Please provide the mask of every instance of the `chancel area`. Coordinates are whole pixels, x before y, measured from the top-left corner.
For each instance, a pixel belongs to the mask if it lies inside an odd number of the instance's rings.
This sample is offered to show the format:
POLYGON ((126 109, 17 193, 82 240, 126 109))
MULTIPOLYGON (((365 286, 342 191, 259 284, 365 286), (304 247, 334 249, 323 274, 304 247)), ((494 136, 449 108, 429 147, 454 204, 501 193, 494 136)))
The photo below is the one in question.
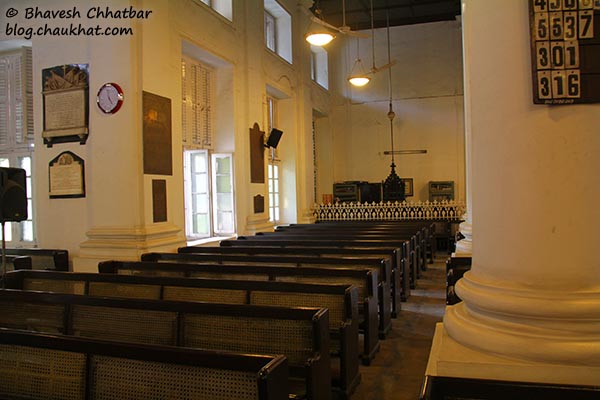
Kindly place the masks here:
POLYGON ((162 0, 46 1, 38 5, 6 0, 0 6, 0 219, 2 230, 0 309, 0 397, 8 399, 308 399, 597 399, 600 395, 600 264, 596 255, 600 159, 600 3, 596 0, 162 0))

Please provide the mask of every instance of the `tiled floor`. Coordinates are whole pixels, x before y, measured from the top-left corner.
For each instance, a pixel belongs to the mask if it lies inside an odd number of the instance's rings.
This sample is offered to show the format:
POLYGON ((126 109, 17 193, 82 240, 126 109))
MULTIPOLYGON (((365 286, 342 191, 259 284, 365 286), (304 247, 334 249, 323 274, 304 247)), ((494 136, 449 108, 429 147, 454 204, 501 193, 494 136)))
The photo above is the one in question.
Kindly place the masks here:
POLYGON ((351 400, 418 400, 436 323, 442 320, 445 307, 445 255, 440 254, 436 258, 434 264, 429 264, 428 269, 417 282, 417 289, 413 290, 408 301, 402 304, 402 308, 398 318, 393 320, 393 328, 391 334, 381 342, 381 349, 370 366, 361 366, 362 380, 351 400))

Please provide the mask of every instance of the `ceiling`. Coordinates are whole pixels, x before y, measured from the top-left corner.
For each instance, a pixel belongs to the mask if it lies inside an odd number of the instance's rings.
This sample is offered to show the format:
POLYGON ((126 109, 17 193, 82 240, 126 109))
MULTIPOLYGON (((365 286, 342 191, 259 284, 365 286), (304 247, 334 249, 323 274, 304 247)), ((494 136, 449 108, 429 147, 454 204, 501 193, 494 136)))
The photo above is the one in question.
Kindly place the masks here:
MULTIPOLYGON (((461 11, 461 0, 373 0, 374 28, 386 27, 387 10, 389 12, 390 26, 407 25, 450 20, 454 20, 461 11)), ((319 0, 315 0, 312 10, 320 7, 322 18, 328 23, 338 27, 343 25, 343 5, 344 1, 346 10, 346 24, 353 30, 371 29, 371 0, 319 0)))

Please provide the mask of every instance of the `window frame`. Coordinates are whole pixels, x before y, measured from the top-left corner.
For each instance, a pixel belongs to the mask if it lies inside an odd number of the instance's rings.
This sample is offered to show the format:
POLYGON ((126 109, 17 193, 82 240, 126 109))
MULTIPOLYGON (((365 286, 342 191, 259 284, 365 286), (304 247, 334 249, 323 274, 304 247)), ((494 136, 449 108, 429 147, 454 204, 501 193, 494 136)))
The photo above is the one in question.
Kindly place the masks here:
POLYGON ((277 26, 276 19, 266 8, 264 11, 264 25, 265 45, 268 49, 277 54, 277 26), (271 29, 268 28, 271 27, 271 29))
POLYGON ((213 222, 212 224, 213 236, 226 236, 236 234, 236 228, 235 186, 234 173, 234 163, 233 154, 229 153, 210 153, 211 171, 210 175, 212 182, 211 202, 213 213, 213 222), (220 218, 219 217, 219 213, 224 213, 227 212, 231 214, 231 230, 224 229, 219 227, 220 218), (230 203, 231 209, 226 211, 220 210, 219 203, 219 194, 224 194, 229 193, 230 203), (229 158, 229 167, 230 169, 228 174, 219 173, 217 162, 217 158, 229 158), (229 176, 229 182, 230 192, 223 192, 219 192, 218 187, 219 176, 229 176))
POLYGON ((233 0, 196 0, 213 10, 218 14, 229 21, 233 23, 233 0))
POLYGON ((276 0, 264 0, 264 6, 263 29, 267 26, 265 21, 267 13, 274 18, 275 22, 274 28, 275 40, 275 52, 267 46, 266 36, 266 32, 264 33, 265 41, 265 47, 270 51, 288 63, 293 65, 293 37, 292 24, 293 26, 292 14, 276 0))
POLYGON ((186 239, 190 241, 215 237, 229 236, 236 233, 235 185, 234 174, 234 161, 232 153, 213 153, 207 149, 184 149, 183 157, 184 161, 184 199, 185 227, 186 239), (219 207, 218 176, 229 175, 229 183, 231 191, 222 193, 229 193, 230 201, 231 226, 230 230, 220 228, 218 224, 220 220, 219 215, 219 207), (194 197, 199 194, 206 194, 207 201, 204 205, 207 211, 202 213, 207 216, 207 233, 197 232, 194 221, 197 214, 197 204, 194 197), (230 158, 230 166, 229 174, 219 174, 217 166, 217 158, 230 158), (195 175, 206 174, 206 192, 199 192, 194 189, 195 175), (194 172, 194 155, 203 154, 205 159, 204 172, 194 172))
POLYGON ((191 240, 199 239, 211 237, 212 212, 211 208, 210 193, 211 189, 210 182, 210 173, 209 166, 210 166, 208 150, 204 149, 184 149, 184 191, 185 197, 184 201, 185 225, 186 239, 191 240), (195 205, 194 196, 198 193, 194 189, 194 176, 201 173, 194 173, 193 169, 194 161, 193 157, 197 154, 204 154, 206 161, 205 165, 206 183, 206 194, 208 199, 207 210, 204 214, 208 216, 208 230, 206 234, 196 232, 194 220, 196 215, 195 205))
POLYGON ((267 176, 268 184, 269 208, 269 221, 277 224, 281 222, 281 179, 280 162, 273 160, 268 163, 268 172, 267 176))
POLYGON ((310 49, 311 55, 310 54, 311 77, 312 81, 314 82, 322 88, 329 91, 329 86, 328 53, 326 49, 318 46, 310 45, 310 49))
MULTIPOLYGON (((278 149, 269 148, 269 152, 267 170, 267 176, 269 208, 269 221, 276 224, 281 222, 281 181, 281 161, 279 157, 278 149)), ((267 131, 270 132, 276 126, 278 119, 278 99, 271 95, 267 94, 266 101, 267 131)))
POLYGON ((6 108, 6 143, 0 146, 0 160, 7 160, 0 165, 4 167, 22 168, 26 170, 26 186, 28 218, 21 222, 7 222, 10 237, 5 241, 12 247, 34 247, 37 242, 35 227, 34 192, 33 178, 35 174, 33 170, 34 158, 33 112, 32 93, 32 55, 30 46, 19 49, 0 53, 1 62, 6 63, 6 99, 3 103, 6 108), (24 238, 26 230, 24 224, 29 224, 30 238, 24 238), (23 161, 27 157, 29 161, 28 168, 24 168, 23 161))

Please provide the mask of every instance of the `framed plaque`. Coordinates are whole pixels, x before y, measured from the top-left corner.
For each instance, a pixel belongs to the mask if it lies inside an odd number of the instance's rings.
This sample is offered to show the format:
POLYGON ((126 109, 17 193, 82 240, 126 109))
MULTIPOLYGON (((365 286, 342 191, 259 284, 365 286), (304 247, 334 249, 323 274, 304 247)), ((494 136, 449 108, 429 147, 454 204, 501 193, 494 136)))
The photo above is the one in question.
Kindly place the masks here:
POLYGON ((142 96, 143 122, 143 160, 144 174, 166 175, 171 177, 172 173, 172 142, 171 99, 148 92, 143 91, 142 96))
POLYGON ((405 193, 405 197, 414 196, 414 189, 413 178, 400 178, 400 180, 404 183, 405 193))
POLYGON ((559 105, 564 104, 595 103, 600 102, 600 0, 529 0, 530 28, 533 80, 533 99, 535 104, 559 105))
POLYGON ((84 160, 79 157, 70 151, 66 151, 61 153, 49 162, 49 194, 50 198, 72 198, 85 197, 85 185, 84 160))
POLYGON ((264 202, 264 196, 263 196, 259 194, 253 197, 253 199, 254 213, 257 214, 262 213, 265 211, 264 202))
POLYGON ((69 64, 50 68, 42 70, 43 100, 43 129, 42 136, 45 144, 50 148, 54 143, 75 142, 85 143, 89 134, 88 126, 89 114, 89 77, 87 64, 69 64))

